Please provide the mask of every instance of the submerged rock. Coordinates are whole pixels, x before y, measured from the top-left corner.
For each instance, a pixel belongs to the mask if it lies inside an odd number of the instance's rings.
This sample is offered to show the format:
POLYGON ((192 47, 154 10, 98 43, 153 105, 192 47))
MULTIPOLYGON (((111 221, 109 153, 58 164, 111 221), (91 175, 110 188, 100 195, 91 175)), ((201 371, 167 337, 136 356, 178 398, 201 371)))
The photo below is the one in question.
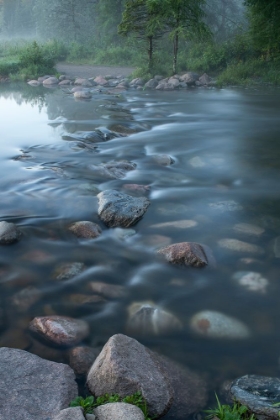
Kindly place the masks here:
POLYGON ((68 228, 76 237, 86 239, 90 239, 97 238, 102 232, 102 231, 99 225, 90 221, 78 221, 80 222, 76 222, 69 226, 69 228, 68 228))
POLYGON ((132 162, 124 161, 113 161, 105 164, 95 165, 91 165, 91 169, 99 175, 103 177, 105 177, 113 179, 120 179, 125 177, 128 172, 133 170, 136 168, 136 164, 132 162))
POLYGON ((235 224, 233 228, 235 232, 246 235, 258 237, 262 235, 265 231, 265 229, 261 227, 252 224, 244 223, 237 223, 239 224, 235 224))
POLYGON ((198 222, 194 220, 189 220, 185 219, 187 220, 183 220, 167 222, 155 224, 150 226, 150 228, 154 228, 158 229, 166 228, 185 229, 195 227, 198 225, 198 222))
POLYGON ((128 310, 129 316, 127 323, 126 329, 129 334, 135 334, 144 336, 155 335, 162 335, 176 332, 182 329, 183 325, 179 319, 171 313, 164 310, 159 307, 151 302, 135 302, 129 306, 128 310))
POLYGON ((5 221, 1 221, 0 224, 0 244, 5 245, 14 243, 19 241, 22 235, 22 233, 14 223, 10 223, 5 221))
POLYGON ((262 293, 266 293, 267 285, 268 287, 269 283, 267 279, 263 277, 261 273, 256 272, 244 271, 239 271, 234 274, 232 278, 235 281, 241 286, 245 288, 250 291, 262 293))
POLYGON ((74 93, 73 95, 75 99, 91 99, 92 95, 90 91, 86 90, 79 90, 75 92, 74 93))
POLYGON ((144 197, 132 197, 128 195, 115 190, 105 190, 97 195, 99 202, 98 212, 99 216, 104 223, 109 227, 122 227, 126 228, 135 225, 142 217, 145 213, 150 203, 148 199, 144 197))
POLYGON ((215 260, 213 256, 212 252, 208 246, 197 243, 191 242, 183 242, 179 243, 173 244, 165 248, 159 249, 158 253, 163 255, 169 263, 179 265, 183 265, 195 267, 200 268, 209 265, 215 266, 215 260))
POLYGON ((103 282, 94 281, 89 283, 89 286, 92 292, 103 295, 105 297, 111 299, 122 298, 126 296, 126 291, 125 287, 120 285, 110 284, 103 282))
POLYGON ((67 280, 79 274, 85 269, 85 265, 82 263, 78 262, 75 262, 71 263, 65 263, 60 265, 55 269, 54 276, 57 280, 67 280))
POLYGON ((172 157, 168 155, 163 154, 161 155, 152 155, 153 160, 159 165, 164 166, 168 166, 172 165, 175 161, 172 157))
POLYGON ((205 337, 210 338, 233 339, 244 339, 250 337, 250 332, 247 326, 240 321, 236 319, 219 312, 207 310, 198 313, 193 316, 190 321, 190 326, 193 331, 198 334, 205 337))
POLYGON ((54 316, 38 317, 34 318, 30 323, 29 328, 34 334, 48 342, 60 346, 72 346, 77 344, 87 337, 89 333, 89 326, 85 321, 68 317, 53 315, 54 316))
POLYGON ((238 211, 243 210, 243 207, 238 203, 233 200, 225 200, 227 201, 223 201, 211 203, 208 206, 215 210, 222 211, 220 212, 225 212, 230 211, 228 212, 234 211, 238 211))
POLYGON ((258 418, 275 420, 279 420, 279 405, 274 405, 280 402, 280 378, 255 375, 246 375, 234 381, 229 389, 233 400, 247 407, 251 413, 255 414, 258 418))
POLYGON ((231 251, 238 252, 253 254, 259 255, 264 254, 264 249, 256 245, 255 245, 235 239, 227 238, 218 241, 218 245, 222 248, 227 249, 231 251))
POLYGON ((49 77, 44 80, 43 81, 43 85, 46 86, 51 85, 55 85, 59 83, 59 80, 55 77, 49 77))

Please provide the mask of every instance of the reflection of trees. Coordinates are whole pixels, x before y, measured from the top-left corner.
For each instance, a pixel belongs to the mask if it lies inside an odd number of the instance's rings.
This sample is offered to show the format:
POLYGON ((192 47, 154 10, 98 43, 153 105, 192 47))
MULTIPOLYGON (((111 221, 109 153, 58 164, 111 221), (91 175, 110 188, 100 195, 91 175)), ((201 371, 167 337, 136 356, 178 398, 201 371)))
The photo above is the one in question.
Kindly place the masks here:
POLYGON ((30 103, 32 107, 35 106, 41 111, 43 107, 47 105, 47 96, 52 94, 54 92, 51 90, 47 90, 42 86, 37 87, 35 88, 28 85, 24 83, 11 83, 7 84, 0 85, 0 97, 3 97, 7 99, 12 98, 18 105, 30 103))

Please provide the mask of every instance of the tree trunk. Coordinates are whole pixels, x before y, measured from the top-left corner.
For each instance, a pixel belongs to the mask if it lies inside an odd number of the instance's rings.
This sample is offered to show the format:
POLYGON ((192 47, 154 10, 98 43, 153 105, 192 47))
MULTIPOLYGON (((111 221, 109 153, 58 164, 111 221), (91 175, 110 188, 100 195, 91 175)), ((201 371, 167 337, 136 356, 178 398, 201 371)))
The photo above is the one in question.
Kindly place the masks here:
POLYGON ((176 33, 173 40, 173 54, 174 52, 173 59, 173 74, 176 74, 177 72, 177 65, 178 47, 179 37, 177 31, 176 33))
POLYGON ((153 69, 153 36, 149 36, 148 39, 148 65, 149 73, 152 73, 153 69))

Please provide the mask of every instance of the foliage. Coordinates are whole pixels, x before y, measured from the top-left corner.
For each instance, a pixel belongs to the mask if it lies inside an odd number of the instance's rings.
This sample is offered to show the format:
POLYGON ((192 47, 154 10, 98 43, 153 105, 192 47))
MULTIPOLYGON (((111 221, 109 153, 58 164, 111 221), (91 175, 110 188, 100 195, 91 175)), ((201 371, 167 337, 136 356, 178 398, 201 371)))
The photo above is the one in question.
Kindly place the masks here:
POLYGON ((216 394, 217 405, 218 406, 214 409, 205 410, 206 413, 208 413, 207 418, 210 419, 216 417, 220 420, 254 420, 256 419, 254 415, 250 413, 249 408, 244 405, 239 404, 241 403, 235 402, 232 406, 230 405, 223 405, 222 406, 216 394))
POLYGON ((93 413, 93 409, 101 405, 109 403, 122 402, 130 404, 135 405, 141 409, 144 414, 146 420, 151 420, 148 415, 148 412, 146 402, 142 396, 141 392, 137 392, 132 395, 123 398, 116 394, 111 394, 113 395, 106 394, 102 396, 96 398, 93 396, 89 396, 85 398, 79 396, 70 403, 70 407, 74 407, 81 406, 84 410, 85 414, 93 413))

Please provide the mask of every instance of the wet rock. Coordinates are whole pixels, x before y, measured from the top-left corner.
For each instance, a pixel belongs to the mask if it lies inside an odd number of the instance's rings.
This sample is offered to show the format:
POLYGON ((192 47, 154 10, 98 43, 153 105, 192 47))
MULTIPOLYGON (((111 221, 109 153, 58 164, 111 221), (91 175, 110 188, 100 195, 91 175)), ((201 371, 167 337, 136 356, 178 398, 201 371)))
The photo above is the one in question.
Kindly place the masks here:
POLYGON ((30 286, 21 290, 14 295, 13 296, 11 300, 12 305, 20 312, 24 312, 24 313, 29 310, 31 306, 32 306, 37 302, 39 301, 42 296, 42 292, 38 289, 34 287, 30 286))
POLYGON ((157 90, 173 90, 174 88, 173 84, 169 83, 166 81, 160 81, 157 86, 156 89, 157 90))
POLYGON ((194 157, 189 160, 189 164, 193 167, 196 168, 200 168, 205 166, 205 162, 198 156, 196 156, 194 157))
POLYGON ((68 79, 63 79, 65 80, 61 80, 58 84, 60 86, 67 86, 72 84, 72 81, 68 79))
POLYGON ((243 210, 243 207, 238 203, 233 200, 225 200, 227 201, 223 201, 212 203, 210 203, 209 206, 210 207, 215 210, 218 210, 222 212, 233 211, 238 211, 243 210))
POLYGON ((92 83, 87 79, 83 78, 77 78, 76 80, 75 78, 74 85, 79 85, 88 87, 92 87, 92 83))
POLYGON ((199 76, 199 81, 201 85, 207 85, 212 81, 211 77, 209 77, 205 72, 200 78, 199 76))
POLYGON ((143 420, 145 419, 143 412, 140 408, 134 405, 120 402, 115 403, 109 403, 98 407, 94 409, 94 413, 99 420, 143 420))
POLYGON ((173 158, 168 155, 164 155, 164 154, 162 155, 152 155, 153 160, 158 164, 162 166, 168 166, 172 165, 175 161, 173 158))
POLYGON ((178 221, 174 221, 161 223, 155 224, 150 226, 150 228, 162 229, 166 228, 185 229, 186 229, 198 226, 198 222, 194 220, 180 220, 178 221))
POLYGON ((55 77, 50 77, 46 79, 42 82, 44 86, 53 85, 58 84, 59 82, 59 80, 55 77))
POLYGON ((86 239, 90 239, 98 237, 102 232, 102 231, 99 225, 95 223, 88 221, 79 221, 81 222, 76 222, 69 226, 69 228, 68 228, 76 237, 86 239))
POLYGON ((86 376, 93 363, 97 357, 100 352, 100 349, 95 348, 78 346, 73 348, 69 350, 69 363, 70 367, 74 370, 76 376, 79 378, 86 376))
POLYGON ((179 87, 180 85, 180 83, 178 79, 173 77, 171 77, 170 79, 169 77, 168 84, 170 84, 173 88, 174 89, 175 89, 179 87))
POLYGON ((31 80, 26 83, 29 84, 31 86, 37 87, 38 86, 42 84, 37 80, 31 80))
POLYGON ((9 329, 2 333, 1 332, 0 341, 0 348, 2 347, 6 347, 20 349, 24 350, 29 348, 31 343, 30 339, 21 328, 14 328, 13 329, 9 329))
POLYGON ((130 83, 131 88, 132 87, 143 86, 145 83, 143 79, 141 78, 137 78, 133 79, 130 83))
POLYGON ((144 88, 149 89, 153 89, 157 87, 158 83, 158 81, 154 79, 150 79, 146 84, 145 82, 144 88))
POLYGON ((38 81, 41 83, 43 83, 43 81, 50 78, 52 76, 48 75, 43 75, 45 76, 38 77, 38 81))
POLYGON ((109 162, 105 164, 96 165, 92 165, 91 168, 92 170, 101 176, 113 179, 120 179, 126 176, 128 172, 133 170, 136 168, 136 164, 132 162, 124 161, 112 161, 114 162, 109 162))
POLYGON ((114 231, 114 235, 115 235, 117 239, 123 240, 127 239, 136 234, 136 231, 133 229, 127 229, 119 228, 115 228, 114 231))
POLYGON ((279 406, 272 406, 275 404, 280 402, 280 378, 255 375, 246 375, 234 381, 229 389, 233 400, 248 407, 249 411, 256 415, 259 418, 264 419, 279 420, 279 406))
POLYGON ((73 95, 75 99, 90 99, 92 96, 91 92, 90 92, 86 90, 81 90, 74 92, 74 95, 73 95))
POLYGON ((266 293, 266 290, 269 284, 268 280, 262 276, 262 274, 257 272, 247 271, 240 271, 235 273, 232 277, 232 278, 236 283, 245 288, 249 291, 262 293, 266 293))
POLYGON ((0 224, 0 244, 5 245, 14 243, 19 241, 22 235, 22 233, 14 223, 10 223, 5 221, 1 221, 0 224))
POLYGON ((54 278, 58 280, 67 280, 79 274, 85 269, 85 265, 83 263, 77 262, 73 262, 75 263, 67 263, 59 265, 55 270, 54 274, 54 278))
POLYGON ((99 294, 109 299, 115 299, 122 298, 126 296, 126 292, 125 287, 120 285, 110 284, 103 282, 94 281, 89 283, 89 286, 92 292, 99 294))
POLYGON ((244 339, 250 337, 250 332, 247 326, 240 321, 236 319, 219 312, 207 310, 198 313, 193 316, 190 321, 190 326, 193 331, 198 334, 205 337, 210 338, 233 339, 244 339))
POLYGON ((130 125, 118 124, 113 124, 111 125, 110 126, 110 130, 111 130, 123 136, 127 136, 143 131, 143 129, 139 127, 130 125))
POLYGON ((260 237, 265 231, 265 229, 261 227, 252 224, 244 223, 239 223, 234 225, 233 230, 238 233, 251 236, 260 237))
POLYGON ((125 184, 121 187, 130 192, 131 192, 136 195, 140 195, 148 193, 150 190, 150 186, 148 185, 130 184, 125 184))
POLYGON ((1 374, 0 393, 1 419, 6 420, 10 419, 33 420, 52 418, 69 405, 72 400, 77 397, 78 391, 74 373, 70 367, 66 365, 48 361, 22 350, 6 348, 0 348, 0 368, 1 374))
POLYGON ((193 72, 188 72, 181 76, 180 75, 179 81, 184 82, 189 86, 194 85, 195 85, 195 82, 199 80, 199 75, 193 72))
POLYGON ((208 246, 197 243, 191 242, 184 242, 180 243, 173 244, 165 248, 159 250, 158 253, 164 255, 165 258, 169 263, 177 265, 183 265, 195 267, 199 268, 204 267, 208 265, 215 266, 215 261, 212 252, 208 246))
POLYGON ((64 408, 66 409, 60 411, 60 413, 55 416, 53 420, 85 420, 84 414, 83 413, 83 409, 80 407, 72 407, 68 408, 64 408))
POLYGON ((196 374, 149 350, 134 339, 121 334, 117 334, 110 338, 95 361, 89 372, 87 382, 89 388, 92 393, 97 396, 107 393, 111 394, 116 393, 123 397, 134 393, 140 390, 147 403, 148 412, 151 417, 162 417, 169 409, 170 418, 175 418, 179 420, 187 418, 191 414, 197 411, 205 405, 207 396, 205 384, 196 374))
POLYGON ((274 239, 273 250, 275 258, 280 258, 280 236, 278 236, 278 237, 274 239))
POLYGON ((252 254, 260 255, 264 254, 264 252, 263 248, 259 247, 260 246, 255 245, 235 239, 226 238, 218 241, 218 245, 222 248, 235 252, 247 253, 252 254))
POLYGON ((89 333, 89 327, 87 323, 83 320, 60 316, 55 315, 53 316, 41 317, 37 317, 32 320, 30 324, 29 329, 37 336, 43 338, 47 342, 60 346, 73 346, 77 344, 87 337, 89 333))
POLYGON ((99 216, 104 223, 109 227, 124 227, 126 228, 135 225, 142 217, 145 213, 150 203, 148 199, 144 197, 132 197, 126 194, 119 192, 115 190, 105 190, 97 195, 99 202, 98 212, 99 216))
POLYGON ((126 328, 128 334, 135 334, 143 336, 147 336, 151 335, 154 336, 167 334, 172 333, 179 331, 183 328, 181 321, 175 316, 173 314, 162 309, 153 303, 151 302, 135 302, 129 306, 128 311, 129 315, 127 323, 126 328))
POLYGON ((108 81, 104 78, 101 76, 97 76, 94 80, 94 82, 98 85, 104 86, 108 84, 108 81))

